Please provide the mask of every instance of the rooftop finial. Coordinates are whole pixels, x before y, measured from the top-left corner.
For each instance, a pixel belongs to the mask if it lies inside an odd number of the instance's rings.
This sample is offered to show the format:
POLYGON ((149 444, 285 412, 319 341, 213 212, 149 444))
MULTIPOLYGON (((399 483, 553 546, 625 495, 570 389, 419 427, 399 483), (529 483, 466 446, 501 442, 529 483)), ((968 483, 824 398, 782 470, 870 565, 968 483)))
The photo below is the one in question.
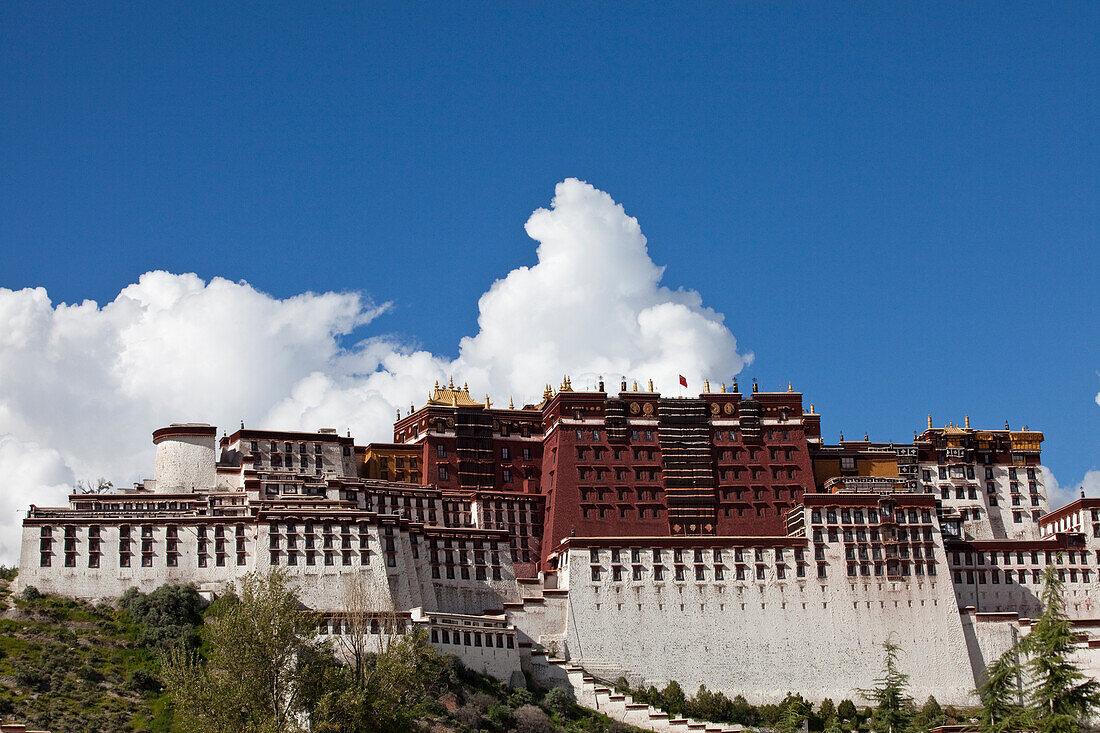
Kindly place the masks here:
POLYGON ((965 415, 965 427, 966 429, 970 429, 970 423, 969 414, 965 415))
POLYGON ((510 396, 509 403, 509 409, 515 409, 514 406, 514 404, 512 396, 510 396))
POLYGON ((637 380, 634 380, 633 385, 633 391, 638 393, 639 389, 637 380))
POLYGON ((604 381, 602 375, 600 375, 598 381, 598 391, 601 392, 605 392, 605 386, 604 381))
POLYGON ((469 391, 468 384, 469 383, 465 382, 463 384, 463 391, 468 393, 469 391))
POLYGON ((449 389, 454 389, 453 374, 449 379, 449 389))
POLYGON ((933 425, 932 424, 932 416, 930 412, 927 417, 927 427, 928 429, 932 429, 933 425))
POLYGON ((814 405, 815 404, 811 403, 809 413, 811 414, 815 414, 814 409, 814 405))
POLYGON ((869 433, 867 432, 865 432, 864 439, 865 442, 869 442, 869 433))
POLYGON ((1006 430, 1010 430, 1010 427, 1009 422, 1006 418, 1004 429, 1006 430))
POLYGON ((434 388, 437 390, 439 389, 439 383, 438 378, 435 382, 434 388))
POLYGON ((844 442, 844 435, 841 431, 840 436, 840 442, 844 442))
POLYGON ((704 393, 710 393, 710 388, 709 379, 705 379, 704 382, 704 393))
POLYGON ((732 392, 738 394, 739 390, 738 382, 735 376, 732 381, 732 392))
POLYGON ((723 382, 721 386, 721 393, 726 393, 726 386, 724 382, 723 382))
POLYGON ((624 374, 622 378, 621 383, 621 392, 626 392, 627 390, 627 381, 624 374))
POLYGON ((486 394, 485 397, 485 405, 486 409, 489 409, 492 405, 488 394, 486 394))
POLYGON ((793 392, 793 383, 790 381, 789 380, 788 387, 788 392, 793 392))
POLYGON ((243 420, 243 418, 240 423, 240 429, 245 429, 245 424, 243 420))
POLYGON ((654 392, 653 380, 650 378, 648 381, 648 390, 650 393, 654 392))
POLYGON ((758 387, 757 379, 753 377, 752 384, 752 391, 753 393, 757 393, 759 388, 758 387))

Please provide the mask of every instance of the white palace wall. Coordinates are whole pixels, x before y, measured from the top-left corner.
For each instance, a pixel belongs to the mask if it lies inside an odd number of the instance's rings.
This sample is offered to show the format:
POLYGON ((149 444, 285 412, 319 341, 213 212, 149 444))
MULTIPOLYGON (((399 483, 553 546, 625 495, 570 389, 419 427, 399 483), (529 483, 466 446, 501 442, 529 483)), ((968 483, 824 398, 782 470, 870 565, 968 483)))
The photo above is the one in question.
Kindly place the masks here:
POLYGON ((569 655, 583 666, 641 674, 647 683, 662 686, 675 679, 689 694, 704 683, 708 689, 743 695, 752 703, 774 702, 790 692, 799 692, 811 700, 858 698, 857 688, 871 687, 883 664, 883 642, 891 638, 901 649, 900 665, 911 677, 912 693, 921 699, 932 693, 943 704, 966 705, 973 680, 962 628, 949 579, 911 579, 906 582, 849 582, 846 577, 777 579, 772 567, 764 580, 716 582, 709 572, 707 581, 661 582, 645 581, 591 582, 588 550, 571 550, 567 570, 569 594, 565 630, 569 655))

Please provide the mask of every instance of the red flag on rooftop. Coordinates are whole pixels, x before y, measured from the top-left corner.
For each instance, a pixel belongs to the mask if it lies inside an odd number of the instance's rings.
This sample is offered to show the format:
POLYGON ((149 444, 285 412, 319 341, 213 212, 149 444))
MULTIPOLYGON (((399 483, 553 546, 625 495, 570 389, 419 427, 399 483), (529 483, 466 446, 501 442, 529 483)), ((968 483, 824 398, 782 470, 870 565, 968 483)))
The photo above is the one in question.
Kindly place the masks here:
POLYGON ((686 388, 688 385, 686 378, 682 375, 679 375, 679 381, 681 385, 682 386, 686 388))

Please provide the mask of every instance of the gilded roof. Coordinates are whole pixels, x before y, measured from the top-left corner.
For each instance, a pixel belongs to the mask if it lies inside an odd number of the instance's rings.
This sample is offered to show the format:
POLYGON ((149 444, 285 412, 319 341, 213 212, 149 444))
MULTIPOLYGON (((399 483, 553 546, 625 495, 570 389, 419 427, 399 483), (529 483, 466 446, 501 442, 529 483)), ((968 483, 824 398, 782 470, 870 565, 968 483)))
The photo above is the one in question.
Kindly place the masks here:
POLYGON ((437 382, 429 397, 427 405, 433 405, 453 407, 478 407, 485 408, 485 404, 471 398, 467 384, 460 388, 456 388, 452 380, 447 387, 441 387, 437 382))

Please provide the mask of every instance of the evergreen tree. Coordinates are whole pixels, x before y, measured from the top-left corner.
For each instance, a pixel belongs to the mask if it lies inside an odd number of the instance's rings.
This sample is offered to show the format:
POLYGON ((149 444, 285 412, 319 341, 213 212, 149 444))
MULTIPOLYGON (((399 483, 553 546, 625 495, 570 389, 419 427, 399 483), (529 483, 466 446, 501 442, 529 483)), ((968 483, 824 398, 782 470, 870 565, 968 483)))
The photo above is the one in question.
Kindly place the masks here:
POLYGON ((833 702, 830 698, 824 698, 818 709, 817 716, 823 723, 827 723, 830 718, 836 716, 837 712, 836 708, 833 702))
POLYGON ((858 711, 852 700, 848 699, 844 699, 839 705, 837 709, 838 716, 841 720, 850 721, 856 718, 858 711))
POLYGON ((876 703, 872 714, 871 728, 878 733, 899 733, 907 728, 912 717, 912 698, 907 695, 909 677, 898 669, 897 661, 900 649, 890 638, 882 644, 885 654, 885 659, 882 677, 875 680, 875 686, 869 689, 860 690, 861 695, 870 702, 876 703))
POLYGON ((928 730, 945 723, 945 716, 941 707, 935 697, 930 695, 922 707, 913 718, 909 729, 915 733, 928 730))
POLYGON ((1019 649, 1015 646, 1003 654, 986 668, 983 683, 975 690, 981 701, 981 717, 979 723, 982 733, 1003 733, 1020 728, 1024 723, 1024 709, 1019 701, 1020 691, 1018 686, 1020 677, 1019 649))
POLYGON ((799 696, 789 696, 781 705, 783 711, 775 729, 776 733, 795 733, 800 730, 804 722, 808 717, 811 711, 810 706, 799 696))
POLYGON ((686 700, 686 696, 679 684, 673 679, 661 693, 662 708, 671 716, 680 714, 683 712, 686 700))
POLYGON ((1072 624, 1066 615, 1062 581, 1058 576, 1054 566, 1049 566, 1045 572, 1042 596, 1044 611, 1020 646, 1029 659, 1025 665, 1030 677, 1029 695, 1038 733, 1078 733, 1081 723, 1100 708, 1100 684, 1083 674, 1071 658, 1075 648, 1075 637, 1072 624))
POLYGON ((755 707, 749 704, 743 696, 739 694, 733 697, 730 721, 739 723, 745 726, 755 726, 759 724, 760 720, 759 710, 755 707))

